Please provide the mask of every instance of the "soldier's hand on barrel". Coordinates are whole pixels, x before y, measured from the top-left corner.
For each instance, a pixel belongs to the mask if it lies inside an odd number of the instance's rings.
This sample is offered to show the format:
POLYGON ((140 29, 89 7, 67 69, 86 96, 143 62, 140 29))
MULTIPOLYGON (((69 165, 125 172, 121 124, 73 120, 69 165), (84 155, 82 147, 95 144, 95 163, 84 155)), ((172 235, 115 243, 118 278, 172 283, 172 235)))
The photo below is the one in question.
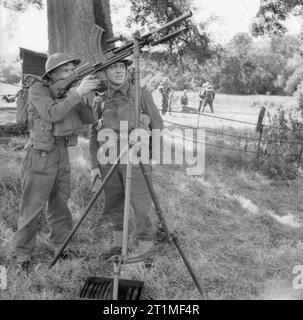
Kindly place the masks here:
POLYGON ((93 90, 97 88, 100 84, 100 79, 95 75, 89 75, 82 79, 82 80, 79 86, 77 87, 76 92, 81 96, 83 96, 93 90))

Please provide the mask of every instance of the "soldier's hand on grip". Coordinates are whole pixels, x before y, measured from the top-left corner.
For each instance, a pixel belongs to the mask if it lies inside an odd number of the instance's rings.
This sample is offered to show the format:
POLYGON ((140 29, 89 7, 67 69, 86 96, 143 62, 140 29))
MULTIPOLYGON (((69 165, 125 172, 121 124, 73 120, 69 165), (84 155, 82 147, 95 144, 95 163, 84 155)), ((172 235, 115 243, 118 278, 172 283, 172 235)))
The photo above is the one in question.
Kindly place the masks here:
POLYGON ((82 80, 79 86, 77 87, 76 92, 81 96, 83 96, 90 92, 98 87, 100 83, 100 79, 98 78, 94 75, 89 75, 82 79, 82 80))

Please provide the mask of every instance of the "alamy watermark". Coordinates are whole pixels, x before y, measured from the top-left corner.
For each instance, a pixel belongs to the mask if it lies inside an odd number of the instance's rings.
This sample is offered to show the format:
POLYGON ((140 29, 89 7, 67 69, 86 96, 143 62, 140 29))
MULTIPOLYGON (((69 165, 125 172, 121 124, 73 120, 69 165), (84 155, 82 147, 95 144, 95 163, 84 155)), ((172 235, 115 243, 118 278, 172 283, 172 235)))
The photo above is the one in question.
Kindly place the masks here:
MULTIPOLYGON (((166 128, 161 130, 157 129, 149 130, 141 128, 135 129, 129 132, 128 121, 121 121, 119 133, 109 128, 100 129, 97 139, 102 146, 98 149, 97 158, 101 165, 109 164, 113 164, 119 155, 129 144, 132 146, 129 152, 131 163, 137 165, 140 161, 144 164, 151 164, 155 165, 166 164, 187 165, 186 174, 191 175, 203 175, 205 168, 205 130, 188 128, 184 129, 176 129, 170 130, 166 128), (150 146, 150 136, 152 141, 150 146)), ((127 153, 119 159, 121 164, 127 164, 128 160, 127 153)))
POLYGON ((0 264, 0 290, 6 290, 7 288, 7 270, 5 266, 1 266, 0 264))
POLYGON ((295 267, 294 265, 293 272, 291 273, 297 274, 294 278, 292 282, 293 289, 297 290, 302 289, 303 289, 303 265, 296 265, 295 267))

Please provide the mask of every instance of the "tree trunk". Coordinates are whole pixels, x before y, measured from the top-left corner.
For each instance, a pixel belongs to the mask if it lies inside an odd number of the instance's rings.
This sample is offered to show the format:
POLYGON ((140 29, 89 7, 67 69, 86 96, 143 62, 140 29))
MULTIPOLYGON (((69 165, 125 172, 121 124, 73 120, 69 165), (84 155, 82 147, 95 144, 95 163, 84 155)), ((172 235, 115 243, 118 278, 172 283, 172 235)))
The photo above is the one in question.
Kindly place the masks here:
MULTIPOLYGON (((57 52, 64 52, 70 54, 73 58, 80 57, 84 63, 89 57, 89 42, 92 26, 96 24, 106 30, 104 38, 109 38, 113 36, 112 25, 110 15, 110 7, 109 0, 47 0, 48 29, 49 47, 49 54, 57 52)), ((102 48, 105 50, 107 46, 103 38, 102 48)))

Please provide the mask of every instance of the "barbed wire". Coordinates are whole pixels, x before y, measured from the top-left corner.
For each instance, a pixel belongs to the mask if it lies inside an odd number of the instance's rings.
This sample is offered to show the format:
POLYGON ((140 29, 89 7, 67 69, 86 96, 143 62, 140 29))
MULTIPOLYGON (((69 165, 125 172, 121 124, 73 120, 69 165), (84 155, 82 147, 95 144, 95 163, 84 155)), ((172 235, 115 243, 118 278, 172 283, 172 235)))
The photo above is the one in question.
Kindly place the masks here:
POLYGON ((241 151, 241 152, 257 154, 257 152, 255 151, 253 151, 241 149, 225 146, 220 145, 216 144, 212 144, 207 142, 200 141, 195 139, 192 139, 177 135, 167 132, 164 133, 172 136, 175 137, 176 137, 193 142, 200 144, 204 144, 208 146, 211 146, 219 148, 227 149, 235 151, 241 151))
MULTIPOLYGON (((247 121, 233 119, 222 117, 220 117, 212 115, 203 114, 199 114, 196 112, 191 112, 179 111, 175 111, 171 110, 171 111, 166 110, 166 112, 173 113, 190 114, 194 115, 198 115, 202 116, 215 118, 223 120, 225 120, 229 121, 242 123, 256 126, 256 123, 247 122, 247 121)), ((162 109, 157 109, 160 111, 165 111, 162 109)))
POLYGON ((252 138, 244 136, 235 135, 213 130, 210 130, 204 127, 200 127, 188 126, 176 123, 171 121, 165 120, 162 121, 173 124, 181 127, 195 129, 204 129, 205 133, 206 132, 228 136, 238 138, 242 138, 247 140, 258 141, 259 141, 258 139, 254 138, 252 138))
MULTIPOLYGON (((239 120, 228 118, 211 115, 203 114, 203 113, 198 114, 197 112, 190 112, 180 111, 176 111, 170 110, 172 111, 165 110, 167 111, 165 112, 172 113, 177 113, 183 114, 196 115, 201 116, 214 118, 223 120, 235 122, 251 125, 255 126, 258 124, 256 123, 249 122, 247 121, 239 120)), ((275 129, 279 129, 279 128, 274 126, 263 124, 261 124, 265 127, 273 128, 275 129)), ((162 109, 161 109, 158 108, 159 111, 166 111, 162 109)))
MULTIPOLYGON (((234 137, 239 139, 243 139, 253 141, 259 141, 259 139, 243 136, 239 135, 235 135, 222 132, 213 130, 210 130, 203 127, 198 127, 188 126, 170 121, 166 120, 162 120, 165 122, 173 124, 180 127, 195 129, 204 129, 206 133, 207 132, 216 134, 226 136, 234 137)), ((290 144, 303 144, 303 141, 287 141, 268 139, 261 139, 260 142, 269 142, 273 143, 290 144)))

